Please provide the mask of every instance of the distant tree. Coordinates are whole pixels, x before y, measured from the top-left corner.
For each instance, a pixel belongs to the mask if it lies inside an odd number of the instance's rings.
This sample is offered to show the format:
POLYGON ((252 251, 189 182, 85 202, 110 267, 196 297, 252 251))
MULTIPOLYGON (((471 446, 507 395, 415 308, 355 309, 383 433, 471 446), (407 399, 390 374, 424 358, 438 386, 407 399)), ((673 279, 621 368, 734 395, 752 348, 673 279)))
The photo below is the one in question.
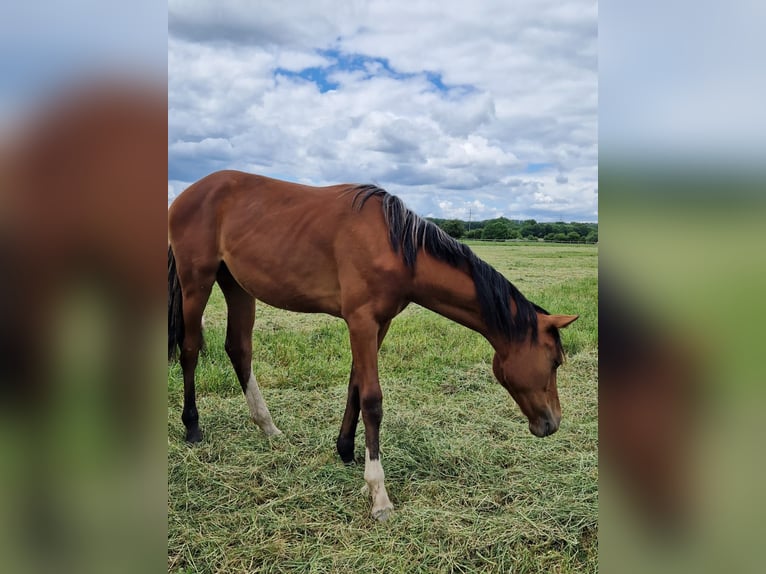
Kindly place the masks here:
POLYGON ((465 237, 465 238, 470 239, 481 239, 482 237, 483 229, 478 228, 474 228, 466 232, 465 237))
POLYGON ((523 223, 520 231, 522 236, 532 238, 540 237, 544 234, 541 233, 541 227, 538 223, 533 220, 528 220, 523 223))
POLYGON ((570 224, 570 228, 574 231, 577 232, 580 237, 584 239, 588 234, 590 230, 588 224, 574 222, 570 224))
POLYGON ((544 239, 547 241, 560 242, 564 242, 568 241, 568 237, 565 233, 557 232, 547 233, 544 239))
POLYGON ((512 239, 520 237, 521 233, 522 225, 520 221, 514 220, 509 220, 508 223, 509 234, 509 238, 512 239))
POLYGON ((456 219, 452 219, 444 222, 439 226, 448 234, 454 238, 458 238, 462 237, 465 233, 465 226, 463 222, 456 219))
POLYGON ((488 222, 483 229, 482 238, 492 240, 503 240, 508 238, 509 234, 509 229, 508 224, 504 221, 500 219, 488 222))
POLYGON ((598 243, 598 223, 566 222, 560 221, 549 223, 538 223, 535 219, 519 220, 513 220, 503 217, 493 219, 468 222, 455 219, 448 220, 437 218, 427 218, 451 236, 457 238, 497 240, 515 239, 522 238, 526 240, 544 239, 548 241, 577 242, 598 243))

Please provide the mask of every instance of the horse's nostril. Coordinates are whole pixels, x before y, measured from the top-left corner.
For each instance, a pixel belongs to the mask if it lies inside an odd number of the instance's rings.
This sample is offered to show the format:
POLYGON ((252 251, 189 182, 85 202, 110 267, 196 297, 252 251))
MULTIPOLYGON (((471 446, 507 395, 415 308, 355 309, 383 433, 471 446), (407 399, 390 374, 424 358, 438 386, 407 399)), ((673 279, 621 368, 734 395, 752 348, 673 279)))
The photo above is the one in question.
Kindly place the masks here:
POLYGON ((551 434, 552 430, 552 426, 550 421, 546 420, 545 425, 545 434, 546 436, 551 434))

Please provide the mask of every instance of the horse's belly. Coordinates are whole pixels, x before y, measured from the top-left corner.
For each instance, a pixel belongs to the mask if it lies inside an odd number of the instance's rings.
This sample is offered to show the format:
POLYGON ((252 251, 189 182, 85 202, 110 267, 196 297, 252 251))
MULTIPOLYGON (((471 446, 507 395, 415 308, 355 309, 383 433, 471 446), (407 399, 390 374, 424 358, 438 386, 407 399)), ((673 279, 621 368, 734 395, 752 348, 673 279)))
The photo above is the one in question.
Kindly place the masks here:
POLYGON ((307 296, 306 294, 295 294, 291 296, 287 296, 270 292, 264 292, 259 295, 255 295, 256 299, 274 307, 296 312, 313 313, 325 313, 336 316, 340 316, 340 303, 332 297, 307 296))
POLYGON ((246 275, 235 276, 244 289, 257 299, 274 307, 291 311, 311 313, 325 313, 340 317, 340 290, 335 280, 328 276, 302 273, 292 273, 284 268, 268 272, 264 269, 251 268, 246 275))
POLYGON ((304 230, 306 237, 299 239, 290 234, 293 230, 274 230, 261 225, 254 227, 259 230, 236 242, 232 241, 223 245, 223 259, 232 274, 242 287, 257 299, 275 307, 298 312, 325 313, 340 316, 341 292, 338 270, 328 238, 304 230))

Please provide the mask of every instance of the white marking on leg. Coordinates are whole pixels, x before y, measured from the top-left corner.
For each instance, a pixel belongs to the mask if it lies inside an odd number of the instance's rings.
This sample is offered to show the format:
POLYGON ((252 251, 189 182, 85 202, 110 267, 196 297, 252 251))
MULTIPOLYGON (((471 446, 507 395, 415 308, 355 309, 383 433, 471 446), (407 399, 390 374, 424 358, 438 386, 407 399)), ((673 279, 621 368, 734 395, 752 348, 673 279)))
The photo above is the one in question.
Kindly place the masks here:
POLYGON ((384 471, 380 459, 372 461, 369 455, 369 449, 365 448, 365 466, 364 477, 368 487, 373 502, 372 511, 372 516, 378 520, 383 521, 387 519, 394 508, 388 497, 384 483, 384 471))
POLYGON ((253 373, 251 372, 247 385, 245 394, 252 418, 267 436, 274 436, 282 433, 274 424, 271 415, 263 397, 253 373))

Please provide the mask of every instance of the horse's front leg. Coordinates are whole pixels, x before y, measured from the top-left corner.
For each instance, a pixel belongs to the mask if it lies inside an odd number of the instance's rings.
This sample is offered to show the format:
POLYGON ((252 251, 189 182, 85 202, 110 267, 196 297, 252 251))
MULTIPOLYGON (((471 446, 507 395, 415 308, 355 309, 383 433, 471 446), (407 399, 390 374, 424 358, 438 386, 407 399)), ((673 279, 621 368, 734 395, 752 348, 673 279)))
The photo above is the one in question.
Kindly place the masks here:
MULTIPOLYGON (((354 460, 354 449, 355 437, 360 410, 359 383, 356 378, 354 364, 352 363, 348 387, 347 400, 343 420, 336 444, 337 450, 344 463, 351 464, 354 460)), ((378 352, 390 325, 390 320, 380 325, 378 329, 377 342, 378 352)))
POLYGON ((364 475, 372 500, 372 516, 378 520, 383 521, 389 517, 394 508, 388 497, 384 482, 384 473, 380 458, 379 435, 383 413, 382 402, 382 391, 379 384, 377 362, 378 344, 381 326, 372 319, 357 318, 348 320, 351 342, 353 362, 352 381, 356 380, 358 387, 359 404, 365 428, 365 468, 364 475))

